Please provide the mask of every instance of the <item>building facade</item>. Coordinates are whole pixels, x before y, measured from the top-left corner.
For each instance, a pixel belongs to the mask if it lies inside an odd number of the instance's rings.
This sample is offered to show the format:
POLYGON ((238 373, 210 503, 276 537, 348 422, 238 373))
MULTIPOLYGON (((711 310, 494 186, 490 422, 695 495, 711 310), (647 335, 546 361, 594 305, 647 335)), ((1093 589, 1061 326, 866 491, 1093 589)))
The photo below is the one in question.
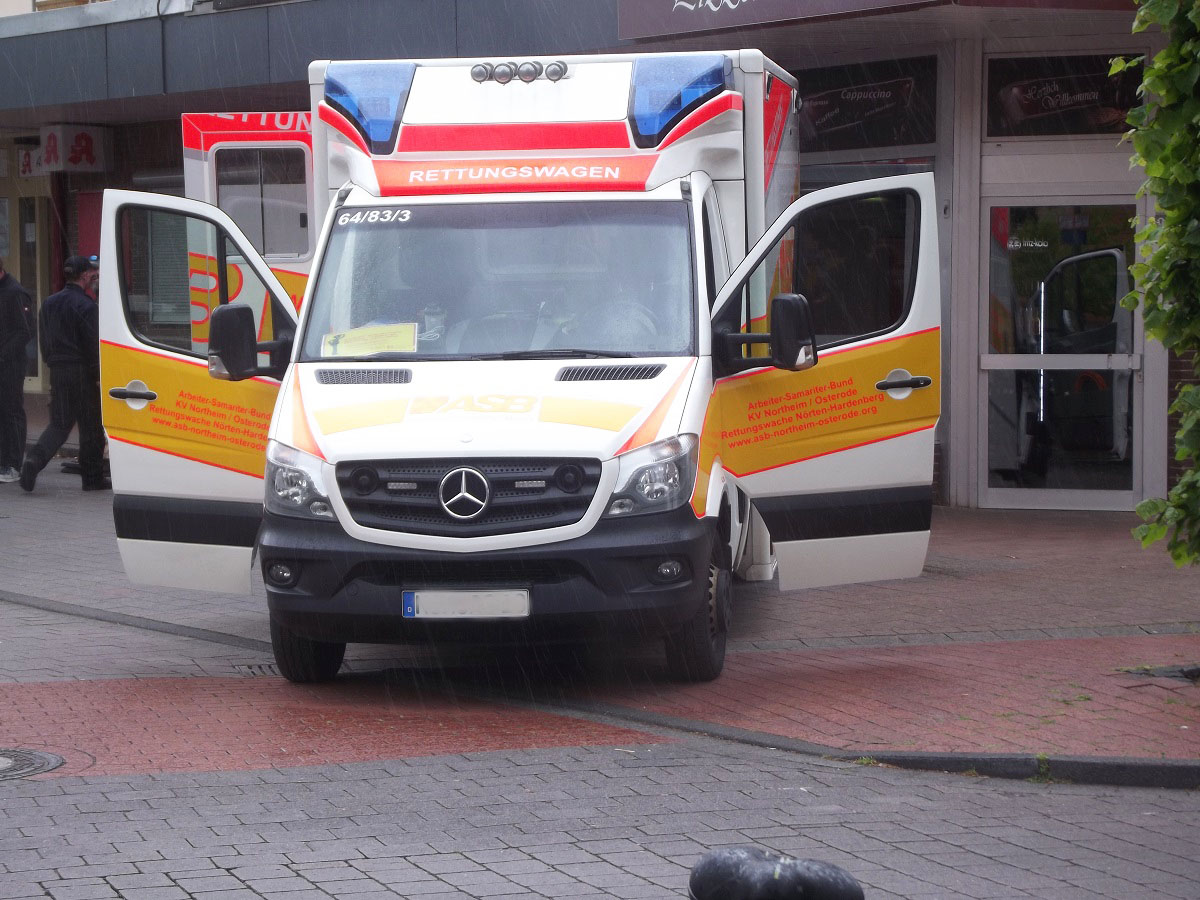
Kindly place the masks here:
MULTIPOLYGON (((67 252, 97 252, 99 193, 105 186, 182 191, 181 112, 302 109, 308 104, 304 73, 309 59, 462 56, 514 58, 610 50, 760 49, 800 79, 805 125, 801 179, 804 190, 893 173, 931 171, 938 185, 943 299, 943 415, 938 437, 937 493, 953 506, 1124 509, 1168 489, 1170 361, 1162 347, 1144 336, 1140 318, 1119 308, 1134 257, 1136 223, 1153 214, 1122 136, 1126 111, 1136 102, 1137 77, 1109 78, 1109 59, 1155 52, 1157 36, 1131 33, 1134 6, 1126 0, 561 0, 283 0, 109 0, 0 18, 0 49, 11 62, 0 97, 0 224, 7 208, 7 235, 0 231, 0 251, 21 280, 42 298, 56 287, 54 275, 67 252), (93 149, 93 161, 70 162, 79 140, 93 149)), ((32 353, 28 390, 42 391, 45 379, 32 353)))

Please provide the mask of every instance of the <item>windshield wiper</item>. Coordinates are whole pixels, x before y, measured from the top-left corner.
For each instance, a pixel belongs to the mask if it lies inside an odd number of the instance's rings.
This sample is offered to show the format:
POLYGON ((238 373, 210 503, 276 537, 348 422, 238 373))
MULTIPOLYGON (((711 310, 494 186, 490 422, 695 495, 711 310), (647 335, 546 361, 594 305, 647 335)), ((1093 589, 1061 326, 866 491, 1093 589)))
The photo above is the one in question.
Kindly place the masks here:
POLYGON ((373 353, 350 356, 340 356, 322 357, 318 359, 307 359, 303 361, 316 362, 358 363, 367 362, 394 362, 398 361, 407 362, 427 357, 422 357, 415 352, 392 351, 379 351, 373 353))
POLYGON ((578 349, 572 348, 555 348, 553 349, 527 350, 475 355, 469 358, 476 360, 509 360, 532 359, 578 358, 631 358, 633 353, 611 351, 578 349))

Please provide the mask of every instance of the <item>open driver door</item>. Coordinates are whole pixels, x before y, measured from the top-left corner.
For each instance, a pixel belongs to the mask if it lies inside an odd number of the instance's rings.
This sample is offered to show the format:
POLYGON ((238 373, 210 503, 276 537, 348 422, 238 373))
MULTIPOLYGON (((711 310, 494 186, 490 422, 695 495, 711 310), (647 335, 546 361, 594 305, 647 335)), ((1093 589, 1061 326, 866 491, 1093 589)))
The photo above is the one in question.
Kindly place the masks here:
POLYGON ((162 195, 106 190, 103 211, 100 302, 102 416, 109 443, 117 537, 126 573, 134 582, 227 592, 249 590, 253 547, 261 518, 267 433, 296 326, 296 311, 275 277, 227 214, 205 203, 162 195), (209 377, 207 354, 209 321, 213 308, 226 304, 244 304, 252 308, 259 337, 261 376, 234 383, 209 377))
POLYGON ((766 233, 720 291, 713 306, 715 387, 701 446, 701 479, 717 465, 730 474, 761 516, 770 533, 783 590, 914 576, 921 572, 928 544, 932 498, 934 432, 940 409, 940 302, 936 215, 933 175, 921 174, 859 182, 814 192, 795 201, 766 233), (801 326, 803 350, 791 370, 772 366, 765 345, 768 329, 801 326), (778 295, 792 295, 780 305, 805 311, 804 317, 771 315, 778 295))

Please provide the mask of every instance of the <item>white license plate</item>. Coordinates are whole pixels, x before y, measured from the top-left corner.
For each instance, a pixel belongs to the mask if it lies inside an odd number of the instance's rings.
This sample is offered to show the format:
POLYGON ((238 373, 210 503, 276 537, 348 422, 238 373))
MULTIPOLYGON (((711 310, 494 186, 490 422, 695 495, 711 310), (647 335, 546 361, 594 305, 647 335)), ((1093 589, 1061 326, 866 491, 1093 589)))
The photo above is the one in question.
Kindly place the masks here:
POLYGON ((403 617, 440 619, 505 618, 529 617, 530 613, 530 591, 522 589, 514 590, 423 590, 402 592, 403 617))

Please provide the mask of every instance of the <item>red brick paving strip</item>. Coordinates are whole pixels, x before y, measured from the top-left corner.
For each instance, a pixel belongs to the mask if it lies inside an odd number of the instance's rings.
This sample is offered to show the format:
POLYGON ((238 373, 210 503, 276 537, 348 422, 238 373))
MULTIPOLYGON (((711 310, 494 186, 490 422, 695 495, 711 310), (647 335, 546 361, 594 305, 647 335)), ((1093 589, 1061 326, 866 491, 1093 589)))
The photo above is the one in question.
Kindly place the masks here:
POLYGON ((651 734, 496 704, 398 688, 382 683, 341 683, 318 687, 292 686, 280 678, 163 678, 52 682, 0 685, 0 746, 49 750, 66 758, 67 765, 43 777, 199 771, 220 771, 357 762, 425 755, 589 745, 596 746, 658 743, 664 740, 651 734))
POLYGON ((590 699, 787 737, 842 749, 888 749, 937 752, 978 752, 1197 759, 1200 755, 1200 687, 1184 680, 1121 673, 1119 667, 1184 665, 1200 662, 1200 635, 1180 635, 944 644, 903 647, 738 653, 729 657, 722 678, 710 685, 639 684, 629 687, 592 687, 590 699))

